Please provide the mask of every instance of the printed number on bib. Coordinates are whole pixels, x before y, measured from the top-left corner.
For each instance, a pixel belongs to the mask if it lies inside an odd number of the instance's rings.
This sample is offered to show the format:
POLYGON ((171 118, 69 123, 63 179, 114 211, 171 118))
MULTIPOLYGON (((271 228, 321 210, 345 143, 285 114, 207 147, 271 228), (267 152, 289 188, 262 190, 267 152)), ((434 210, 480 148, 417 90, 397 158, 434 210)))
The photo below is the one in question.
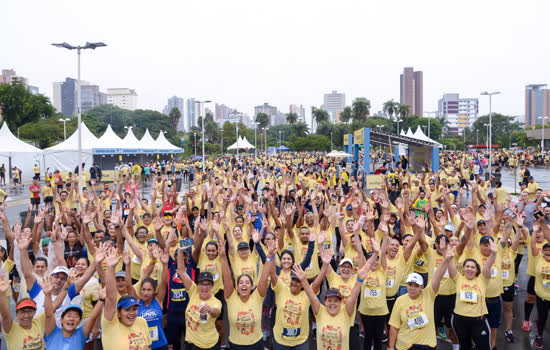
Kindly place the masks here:
POLYGON ((421 328, 425 326, 428 322, 428 318, 427 318, 426 314, 423 313, 419 315, 408 319, 408 325, 411 331, 417 328, 421 328))
POLYGON ((478 296, 477 292, 473 291, 461 291, 460 294, 460 300, 469 303, 476 303, 477 305, 478 300, 478 296))
POLYGON ((546 289, 550 289, 550 280, 545 280, 547 281, 543 281, 543 287, 546 289))
POLYGON ((502 279, 506 279, 509 278, 510 274, 509 271, 501 271, 501 277, 502 279))
POLYGON ((364 292, 365 297, 370 298, 377 298, 381 296, 381 290, 379 289, 370 289, 366 288, 364 292))
POLYGON ((393 288, 394 284, 394 280, 393 279, 391 280, 386 280, 386 288, 393 288))
POLYGON ((130 210, 128 209, 124 209, 123 214, 124 216, 128 216, 130 212, 130 210))
POLYGON ((150 336, 152 341, 157 341, 158 339, 158 329, 156 325, 155 327, 151 327, 149 328, 150 336))
POLYGON ((498 276, 498 269, 494 268, 492 268, 491 271, 491 278, 494 278, 498 276))
POLYGON ((285 337, 296 337, 300 335, 300 328, 283 328, 283 331, 282 336, 285 337))

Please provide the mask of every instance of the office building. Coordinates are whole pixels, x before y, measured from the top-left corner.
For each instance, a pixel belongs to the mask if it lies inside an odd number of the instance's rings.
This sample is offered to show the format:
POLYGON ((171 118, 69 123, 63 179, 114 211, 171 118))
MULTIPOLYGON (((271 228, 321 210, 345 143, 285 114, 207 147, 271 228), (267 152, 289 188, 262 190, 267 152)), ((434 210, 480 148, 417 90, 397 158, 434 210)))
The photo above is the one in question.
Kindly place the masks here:
POLYGON ((214 117, 215 121, 223 120, 229 118, 229 116, 233 110, 229 107, 223 104, 217 104, 216 102, 215 107, 215 112, 214 117))
POLYGON ((53 85, 53 105, 56 110, 56 112, 61 113, 62 113, 61 90, 62 82, 54 82, 53 85))
POLYGON ((338 122, 339 118, 339 114, 344 110, 345 106, 345 93, 338 93, 337 91, 333 91, 328 94, 324 94, 324 102, 321 108, 327 111, 331 115, 332 123, 338 122))
POLYGON ((133 111, 137 109, 137 99, 138 95, 134 89, 124 88, 111 88, 107 90, 107 103, 114 105, 120 108, 129 110, 133 111))
POLYGON ((60 83, 60 96, 61 100, 60 102, 61 108, 61 112, 64 116, 69 117, 74 117, 77 113, 77 107, 76 84, 77 80, 67 77, 64 82, 60 83))
POLYGON ((296 113, 294 114, 298 115, 298 121, 305 122, 305 110, 303 106, 301 105, 298 106, 298 105, 291 104, 289 108, 289 113, 296 113))
POLYGON ((28 83, 28 79, 24 77, 20 76, 16 74, 15 70, 11 69, 3 69, 1 72, 0 79, 0 83, 10 83, 15 80, 16 80, 25 85, 26 89, 32 94, 39 94, 39 90, 38 87, 29 85, 28 83))
POLYGON ((277 115, 278 112, 277 107, 269 105, 268 103, 264 103, 263 105, 255 106, 254 111, 255 116, 260 113, 264 113, 268 115, 270 121, 269 125, 275 125, 275 119, 277 115))
POLYGON ((197 126, 200 104, 195 102, 195 98, 191 98, 187 99, 187 113, 186 117, 187 125, 187 129, 188 131, 193 127, 197 126))
MULTIPOLYGON (((526 86, 525 91, 525 124, 529 126, 533 126, 537 124, 542 124, 542 118, 546 116, 550 116, 550 90, 546 88, 547 84, 532 84, 526 86)), ((548 119, 544 124, 550 123, 548 119)))
POLYGON ((405 104, 409 106, 409 115, 414 115, 423 116, 423 71, 414 71, 412 67, 405 67, 403 72, 400 76, 400 103, 405 104))
POLYGON ((447 122, 448 132, 461 134, 466 127, 472 127, 474 122, 477 120, 479 112, 479 105, 478 98, 460 98, 459 93, 445 93, 442 98, 438 102, 438 117, 444 117, 447 122))
POLYGON ((173 108, 177 108, 179 111, 181 115, 176 130, 179 131, 185 131, 185 124, 184 103, 184 99, 176 96, 172 96, 174 97, 169 98, 167 104, 164 108, 162 113, 168 116, 173 108))
POLYGON ((97 106, 107 104, 107 98, 106 94, 99 91, 99 85, 81 85, 81 103, 82 113, 86 113, 91 109, 97 106))
MULTIPOLYGON (((64 82, 53 82, 53 104, 57 112, 61 113, 67 117, 74 117, 77 113, 77 80, 72 78, 67 77, 64 82)), ((86 81, 81 81, 81 101, 82 113, 86 113, 91 109, 97 106, 102 105, 107 103, 107 99, 106 94, 101 92, 98 85, 93 85, 86 81)))

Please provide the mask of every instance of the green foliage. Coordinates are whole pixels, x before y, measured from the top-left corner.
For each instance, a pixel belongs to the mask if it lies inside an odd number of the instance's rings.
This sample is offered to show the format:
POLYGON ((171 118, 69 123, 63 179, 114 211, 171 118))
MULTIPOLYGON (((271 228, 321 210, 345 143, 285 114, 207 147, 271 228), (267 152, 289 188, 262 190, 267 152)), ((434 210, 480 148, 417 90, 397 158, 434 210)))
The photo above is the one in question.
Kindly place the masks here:
POLYGON ((50 103, 49 99, 45 96, 40 94, 35 95, 31 94, 21 82, 15 80, 8 84, 0 83, 0 105, 2 109, 2 117, 12 132, 16 132, 17 128, 27 123, 38 121, 41 118, 48 118, 54 116, 55 112, 54 108, 50 103))
POLYGON ((441 138, 443 128, 441 124, 437 119, 431 118, 426 118, 415 115, 413 115, 404 119, 403 123, 400 126, 401 129, 406 130, 410 127, 413 132, 415 132, 418 126, 421 126, 424 133, 428 136, 428 123, 429 125, 429 130, 430 138, 437 141, 441 138))
POLYGON ((330 116, 328 112, 325 110, 318 108, 312 107, 313 119, 317 122, 315 123, 319 124, 324 121, 328 121, 330 120, 330 116))
POLYGON ((256 122, 259 123, 259 127, 260 129, 265 127, 269 125, 270 121, 270 120, 269 116, 265 113, 261 112, 256 115, 256 122))
POLYGON ((295 135, 299 137, 305 137, 309 132, 309 127, 306 123, 302 122, 297 122, 299 123, 294 124, 292 130, 294 134, 295 135))
POLYGON ((286 117, 287 122, 290 124, 294 124, 296 123, 298 119, 298 115, 295 113, 288 113, 286 117))
POLYGON ((410 107, 408 105, 404 104, 399 104, 397 108, 397 112, 396 113, 401 117, 399 118, 404 119, 409 115, 410 111, 410 107))
POLYGON ((387 101, 383 104, 383 112, 387 115, 388 115, 390 120, 392 120, 393 115, 398 113, 399 103, 395 102, 392 98, 391 100, 387 101))
POLYGON ((352 108, 353 114, 352 116, 354 121, 365 119, 370 113, 370 109, 371 107, 370 102, 367 98, 359 97, 354 100, 352 104, 352 108))
POLYGON ((291 150, 296 151, 330 151, 330 138, 324 135, 312 134, 314 135, 308 135, 304 137, 297 137, 296 135, 292 135, 289 143, 285 143, 291 150))
MULTIPOLYGON (((27 123, 19 128, 19 135, 21 139, 34 141, 37 147, 43 149, 54 145, 57 141, 62 140, 64 136, 63 132, 63 123, 58 121, 58 118, 40 118, 38 121, 27 123)), ((67 138, 76 130, 76 122, 70 121, 72 122, 67 122, 67 138)))
POLYGON ((181 113, 179 109, 177 107, 174 107, 170 110, 169 114, 170 120, 171 118, 173 128, 176 129, 177 129, 178 124, 181 117, 181 113))
POLYGON ((340 121, 346 123, 350 121, 348 120, 351 120, 353 116, 353 112, 351 107, 350 106, 346 106, 342 112, 340 114, 340 121))

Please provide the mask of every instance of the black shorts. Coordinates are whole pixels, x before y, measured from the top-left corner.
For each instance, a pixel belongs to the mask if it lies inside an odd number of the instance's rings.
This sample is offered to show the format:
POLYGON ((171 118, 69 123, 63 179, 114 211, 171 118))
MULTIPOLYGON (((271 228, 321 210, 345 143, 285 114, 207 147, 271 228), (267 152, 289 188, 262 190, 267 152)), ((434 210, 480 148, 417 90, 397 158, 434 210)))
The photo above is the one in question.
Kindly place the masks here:
POLYGON ((57 188, 59 189, 63 189, 63 184, 57 184, 57 188))
POLYGON ((386 297, 387 305, 389 311, 388 315, 388 319, 391 314, 395 303, 398 296, 397 297, 397 292, 395 295, 388 297, 386 297))
POLYGON ((452 294, 450 295, 437 295, 435 299, 434 306, 434 310, 435 324, 436 328, 443 326, 442 320, 445 319, 445 325, 449 328, 451 328, 451 316, 452 316, 456 301, 456 294, 452 294))
POLYGON ((30 198, 30 200, 31 204, 35 205, 39 205, 40 203, 40 198, 30 198))
POLYGON ((534 276, 530 276, 528 281, 527 288, 527 293, 531 295, 536 295, 535 290, 535 278, 534 276))
POLYGON ((514 284, 511 285, 503 288, 503 293, 501 294, 502 300, 502 301, 507 302, 513 302, 515 294, 515 289, 514 284))
POLYGON ((44 198, 44 202, 46 203, 50 203, 53 202, 53 196, 47 196, 44 198))
POLYGON ((226 307, 226 303, 225 299, 224 292, 221 288, 215 295, 215 297, 219 300, 220 300, 222 307, 221 305, 220 313, 216 320, 217 321, 219 320, 224 321, 223 314, 226 307))

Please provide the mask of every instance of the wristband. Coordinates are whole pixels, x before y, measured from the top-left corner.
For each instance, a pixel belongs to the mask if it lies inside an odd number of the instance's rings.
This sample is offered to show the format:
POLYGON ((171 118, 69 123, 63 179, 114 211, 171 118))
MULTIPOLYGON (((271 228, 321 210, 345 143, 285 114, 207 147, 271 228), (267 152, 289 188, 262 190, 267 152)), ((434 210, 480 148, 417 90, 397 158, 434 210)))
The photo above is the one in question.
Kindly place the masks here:
POLYGON ((270 258, 266 258, 266 261, 273 261, 275 258, 275 256, 274 256, 270 258))
POLYGON ((105 299, 99 298, 98 297, 98 301, 100 301, 104 303, 105 301, 105 299))
POLYGON ((151 260, 150 262, 154 264, 158 263, 158 259, 156 260, 151 260))
POLYGON ((365 282, 363 281, 365 280, 361 280, 358 276, 357 278, 357 281, 361 283, 365 282))
POLYGON ((71 287, 63 287, 63 290, 68 291, 70 288, 71 287))

